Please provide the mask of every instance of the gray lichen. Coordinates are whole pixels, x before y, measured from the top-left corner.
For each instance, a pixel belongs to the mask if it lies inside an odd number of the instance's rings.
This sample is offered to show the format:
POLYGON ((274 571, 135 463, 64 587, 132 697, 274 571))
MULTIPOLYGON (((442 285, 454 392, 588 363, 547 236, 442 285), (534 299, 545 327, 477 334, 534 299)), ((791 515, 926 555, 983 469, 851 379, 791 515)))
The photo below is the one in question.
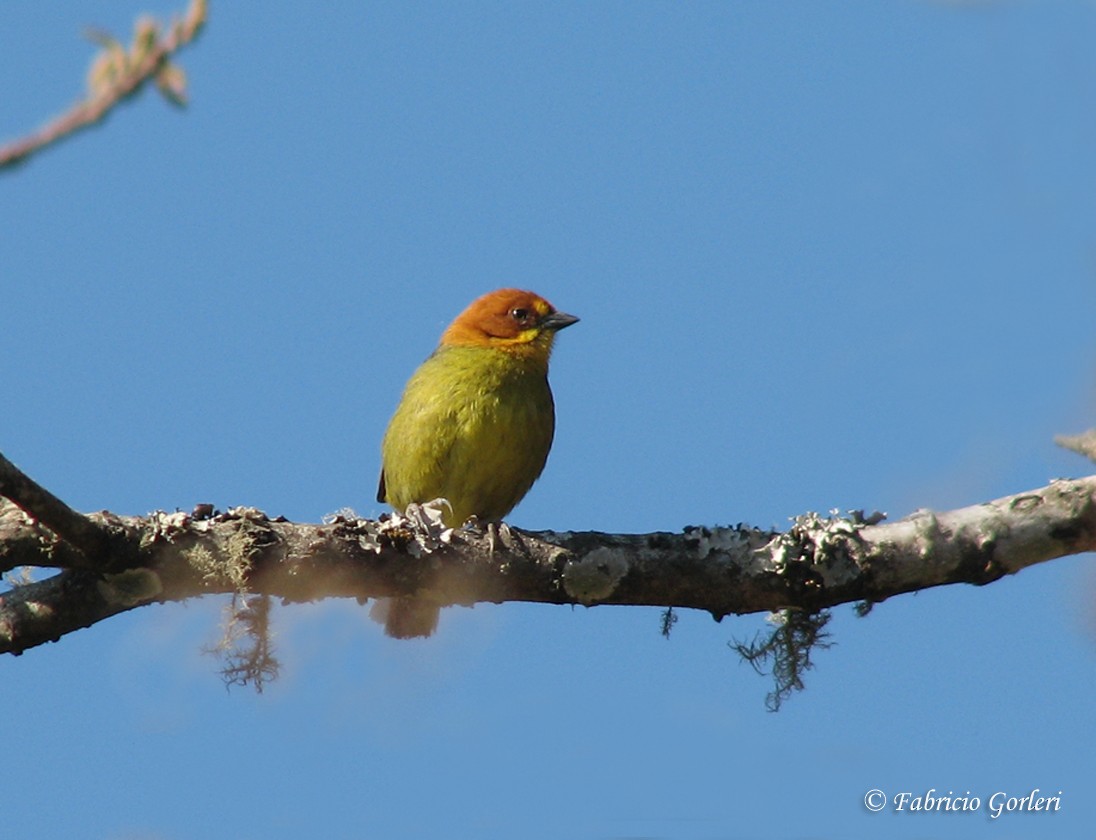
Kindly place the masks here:
POLYGON ((183 555, 189 565, 198 573, 205 584, 212 586, 223 584, 231 585, 237 592, 246 590, 247 576, 251 568, 254 542, 242 529, 233 533, 226 541, 223 556, 216 553, 206 546, 200 544, 184 551, 183 555))
POLYGON ((629 570, 630 564, 623 554, 607 546, 591 551, 578 561, 572 560, 567 562, 562 573, 562 583, 566 593, 584 605, 589 605, 609 597, 615 590, 620 581, 629 570))
POLYGON ((779 575, 786 575, 792 566, 805 564, 820 577, 820 583, 827 587, 844 584, 858 576, 860 571, 855 562, 860 542, 860 533, 866 526, 878 524, 886 515, 876 512, 866 517, 861 510, 847 511, 844 516, 835 508, 827 518, 813 511, 794 517, 792 527, 787 531, 776 535, 759 555, 754 570, 769 571, 779 575))

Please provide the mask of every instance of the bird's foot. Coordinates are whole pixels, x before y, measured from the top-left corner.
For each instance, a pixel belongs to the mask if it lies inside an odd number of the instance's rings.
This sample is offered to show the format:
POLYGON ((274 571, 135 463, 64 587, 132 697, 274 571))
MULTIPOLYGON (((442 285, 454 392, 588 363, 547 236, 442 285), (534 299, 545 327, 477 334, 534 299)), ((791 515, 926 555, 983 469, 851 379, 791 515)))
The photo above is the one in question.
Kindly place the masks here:
POLYGON ((519 531, 513 529, 506 523, 501 521, 497 523, 493 523, 496 529, 498 540, 508 551, 525 555, 529 553, 521 536, 519 531))
POLYGON ((489 555, 493 556, 498 547, 512 552, 528 553, 524 543, 518 532, 503 521, 491 521, 481 525, 478 519, 473 515, 465 523, 463 527, 478 535, 484 535, 488 538, 489 555))

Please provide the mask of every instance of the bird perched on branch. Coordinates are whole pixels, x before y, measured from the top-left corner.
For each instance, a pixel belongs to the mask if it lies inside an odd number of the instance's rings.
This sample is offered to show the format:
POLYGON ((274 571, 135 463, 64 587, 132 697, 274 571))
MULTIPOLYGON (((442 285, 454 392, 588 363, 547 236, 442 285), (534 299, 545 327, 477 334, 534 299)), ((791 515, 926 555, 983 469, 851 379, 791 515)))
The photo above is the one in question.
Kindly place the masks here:
MULTIPOLYGON (((556 333, 579 319, 559 311, 534 292, 503 288, 478 298, 445 329, 438 347, 410 378, 382 442, 382 467, 377 498, 402 512, 409 504, 445 499, 443 522, 449 527, 459 527, 472 518, 482 524, 497 523, 519 503, 543 470, 554 435, 554 404, 547 378, 549 358, 556 333)), ((429 636, 437 626, 438 607, 410 596, 383 600, 374 615, 385 622, 388 635, 398 638, 429 636)))

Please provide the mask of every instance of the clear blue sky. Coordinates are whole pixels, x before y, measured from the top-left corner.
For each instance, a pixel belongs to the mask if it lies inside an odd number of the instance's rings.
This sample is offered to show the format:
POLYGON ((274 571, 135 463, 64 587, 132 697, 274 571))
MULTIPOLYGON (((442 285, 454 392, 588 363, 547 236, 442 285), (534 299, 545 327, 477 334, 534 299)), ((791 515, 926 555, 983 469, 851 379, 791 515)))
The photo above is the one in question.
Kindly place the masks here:
MULTIPOLYGON (((545 475, 509 519, 518 527, 642 531, 742 521, 769 528, 807 510, 875 508, 893 515, 972 504, 1092 470, 1050 440, 1093 425, 1096 405, 1096 7, 1082 2, 331 3, 214 3, 207 33, 182 57, 194 102, 181 114, 147 93, 89 132, 0 177, 0 367, 4 388, 0 451, 77 508, 123 512, 244 504, 309 522, 346 505, 373 516, 379 440, 405 379, 468 300, 500 285, 531 287, 583 321, 560 336, 552 367, 559 431, 545 475)), ((864 620, 837 608, 834 648, 819 655, 807 689, 774 715, 764 710, 768 682, 737 661, 725 643, 765 628, 763 615, 724 620, 684 612, 669 642, 658 635, 658 609, 491 606, 446 611, 432 641, 389 641, 354 602, 278 609, 275 628, 285 676, 264 695, 224 688, 202 646, 217 639, 221 601, 142 609, 0 664, 6 783, 3 836, 165 840, 189 838, 995 838, 1091 836, 1096 639, 1091 556, 1053 562, 984 588, 951 587, 890 600, 864 620), (1056 814, 870 814, 862 800, 872 787, 888 792, 1063 793, 1056 814)), ((79 37, 86 24, 128 35, 142 4, 115 2, 0 5, 0 135, 13 139, 59 111, 80 94, 92 47, 79 37)))

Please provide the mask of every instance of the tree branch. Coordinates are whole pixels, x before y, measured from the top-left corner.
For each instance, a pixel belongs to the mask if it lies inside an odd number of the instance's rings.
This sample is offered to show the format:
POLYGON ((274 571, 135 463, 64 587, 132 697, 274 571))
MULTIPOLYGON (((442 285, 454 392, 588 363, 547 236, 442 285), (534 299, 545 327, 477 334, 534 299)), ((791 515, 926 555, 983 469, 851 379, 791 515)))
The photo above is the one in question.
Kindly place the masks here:
POLYGON ((143 18, 136 24, 133 42, 129 51, 111 37, 93 31, 92 38, 100 43, 103 49, 92 62, 88 78, 89 96, 78 102, 68 111, 28 136, 0 147, 0 170, 23 162, 32 154, 101 121, 116 105, 135 94, 149 81, 154 81, 164 96, 173 104, 182 105, 186 103, 186 80, 183 70, 169 61, 172 55, 195 39, 206 21, 207 7, 205 0, 193 0, 182 20, 173 20, 165 33, 161 33, 160 24, 149 18, 143 18))
POLYGON ((18 505, 32 520, 37 519, 76 551, 66 556, 64 560, 48 564, 63 567, 76 567, 86 565, 88 557, 101 555, 106 548, 107 532, 90 519, 78 513, 27 476, 0 453, 0 496, 18 505))
POLYGON ((446 530, 418 509, 374 521, 340 516, 325 524, 297 524, 271 519, 256 509, 238 508, 209 517, 208 505, 192 514, 158 512, 145 517, 121 517, 102 512, 88 517, 112 536, 98 552, 75 552, 15 506, 0 501, 0 569, 30 566, 66 569, 41 582, 16 585, 0 595, 0 652, 18 653, 135 607, 218 593, 251 593, 299 603, 328 597, 377 598, 412 594, 445 605, 511 601, 595 605, 644 605, 701 609, 720 619, 727 614, 792 609, 814 612, 845 602, 879 602, 897 594, 950 583, 986 584, 1039 562, 1096 549, 1096 475, 944 513, 920 511, 898 522, 878 524, 879 517, 801 515, 784 533, 744 527, 686 527, 682 532, 625 535, 590 532, 512 532, 492 549, 485 533, 446 530))

